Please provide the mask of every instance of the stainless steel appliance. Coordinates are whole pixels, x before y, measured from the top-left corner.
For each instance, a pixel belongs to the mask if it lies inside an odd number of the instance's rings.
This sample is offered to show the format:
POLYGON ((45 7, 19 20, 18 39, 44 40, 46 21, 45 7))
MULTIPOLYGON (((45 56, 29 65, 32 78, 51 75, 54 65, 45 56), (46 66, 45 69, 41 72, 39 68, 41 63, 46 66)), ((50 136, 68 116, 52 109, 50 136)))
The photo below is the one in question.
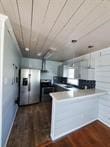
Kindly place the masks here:
POLYGON ((20 76, 21 77, 20 80, 20 105, 25 105, 37 103, 40 101, 40 70, 30 69, 21 69, 20 76))
POLYGON ((47 102, 51 101, 51 98, 49 94, 53 92, 54 92, 54 87, 53 86, 51 87, 43 87, 42 90, 42 96, 41 101, 43 102, 47 102))
POLYGON ((54 88, 50 79, 42 79, 40 85, 40 98, 41 102, 47 102, 51 101, 51 97, 50 97, 49 93, 54 92, 54 88))

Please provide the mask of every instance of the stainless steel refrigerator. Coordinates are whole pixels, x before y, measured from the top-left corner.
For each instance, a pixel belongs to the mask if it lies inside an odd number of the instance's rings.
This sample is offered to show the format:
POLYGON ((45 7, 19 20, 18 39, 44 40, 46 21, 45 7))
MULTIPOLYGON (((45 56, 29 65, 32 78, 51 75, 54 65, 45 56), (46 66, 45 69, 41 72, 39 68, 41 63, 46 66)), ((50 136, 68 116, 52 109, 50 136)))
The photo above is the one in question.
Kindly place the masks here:
POLYGON ((27 105, 37 103, 40 101, 40 70, 30 69, 21 69, 20 72, 20 105, 27 105))

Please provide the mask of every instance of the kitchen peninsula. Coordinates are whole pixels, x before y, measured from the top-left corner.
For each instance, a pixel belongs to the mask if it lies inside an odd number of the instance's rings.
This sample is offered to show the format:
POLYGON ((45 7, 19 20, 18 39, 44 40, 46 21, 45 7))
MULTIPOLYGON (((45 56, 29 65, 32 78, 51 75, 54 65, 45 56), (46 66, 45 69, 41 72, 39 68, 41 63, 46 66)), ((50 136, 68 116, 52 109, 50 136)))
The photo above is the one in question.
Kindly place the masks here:
POLYGON ((52 109, 51 128, 51 136, 52 140, 55 140, 65 135, 82 127, 98 119, 98 100, 100 97, 98 96, 102 96, 106 94, 107 92, 101 90, 95 89, 85 89, 81 90, 76 88, 74 88, 69 91, 58 92, 52 93, 50 95, 52 98, 52 109))

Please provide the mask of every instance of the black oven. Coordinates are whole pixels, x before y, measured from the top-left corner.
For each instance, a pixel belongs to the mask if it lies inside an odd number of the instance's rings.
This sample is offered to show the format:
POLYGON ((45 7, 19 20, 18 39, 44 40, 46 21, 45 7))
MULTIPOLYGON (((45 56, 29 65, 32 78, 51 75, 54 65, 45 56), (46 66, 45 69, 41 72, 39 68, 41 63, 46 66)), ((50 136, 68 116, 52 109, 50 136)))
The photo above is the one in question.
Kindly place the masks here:
POLYGON ((51 98, 49 94, 52 92, 54 92, 54 88, 52 83, 51 80, 47 79, 49 80, 45 79, 47 80, 41 80, 40 85, 40 98, 41 102, 46 102, 51 101, 51 98))

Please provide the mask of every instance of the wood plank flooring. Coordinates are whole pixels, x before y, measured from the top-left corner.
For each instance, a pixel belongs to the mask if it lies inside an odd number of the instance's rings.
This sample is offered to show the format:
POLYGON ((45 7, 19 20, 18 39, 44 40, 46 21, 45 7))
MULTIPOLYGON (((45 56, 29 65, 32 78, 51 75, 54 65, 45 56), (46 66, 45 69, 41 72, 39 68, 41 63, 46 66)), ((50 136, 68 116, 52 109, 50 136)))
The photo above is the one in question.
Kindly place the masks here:
POLYGON ((76 131, 54 142, 52 142, 49 136, 50 134, 50 130, 51 110, 51 103, 41 103, 39 104, 26 107, 19 108, 12 130, 7 146, 8 147, 110 147, 110 128, 107 127, 100 122, 99 121, 95 121, 95 122, 76 131))
POLYGON ((39 147, 110 147, 110 128, 107 127, 98 121, 95 121, 95 122, 74 132, 59 140, 55 142, 49 141, 46 142, 38 146, 39 147))
POLYGON ((40 103, 35 105, 24 107, 20 107, 17 113, 17 114, 12 130, 7 146, 8 147, 36 147, 37 145, 42 143, 46 141, 47 140, 49 140, 50 130, 51 111, 51 103, 40 103))

